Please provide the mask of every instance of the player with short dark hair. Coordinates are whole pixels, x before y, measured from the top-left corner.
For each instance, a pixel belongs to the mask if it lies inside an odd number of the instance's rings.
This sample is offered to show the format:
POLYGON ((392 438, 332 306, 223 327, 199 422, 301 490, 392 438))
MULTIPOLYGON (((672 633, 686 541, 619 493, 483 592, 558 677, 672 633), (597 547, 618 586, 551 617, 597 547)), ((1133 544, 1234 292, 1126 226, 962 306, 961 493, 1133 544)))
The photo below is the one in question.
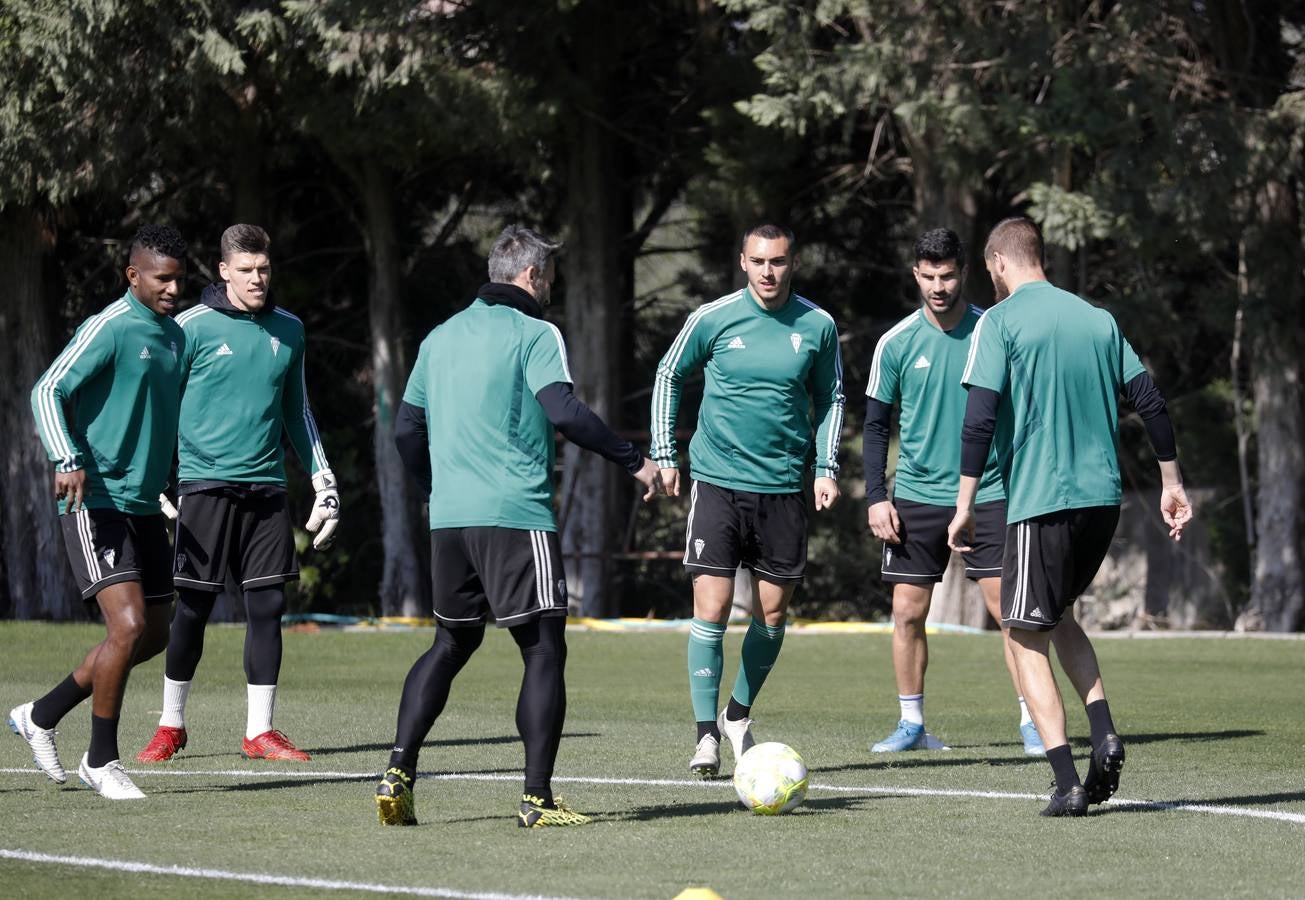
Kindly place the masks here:
POLYGON ((1123 395, 1143 419, 1158 462, 1161 480, 1160 512, 1176 541, 1194 514, 1182 485, 1173 432, 1163 398, 1110 313, 1048 283, 1041 263, 1042 237, 1036 225, 1027 218, 1011 218, 996 225, 985 248, 985 262, 1000 302, 983 316, 974 332, 962 382, 969 390, 962 433, 961 478, 948 538, 953 549, 966 551, 973 540, 975 495, 993 445, 1001 461, 1008 502, 1008 523, 1003 561, 1001 605, 1023 691, 1056 778, 1045 816, 1082 816, 1090 803, 1103 802, 1116 792, 1126 755, 1107 703, 1095 651, 1071 613, 1071 605, 1088 588, 1107 552, 1117 524, 1122 494, 1117 452, 1118 400, 1123 395), (1063 702, 1051 670, 1047 647, 1054 638, 1059 661, 1086 706, 1092 746, 1086 779, 1080 783, 1067 738, 1063 702))
POLYGON ((144 798, 121 765, 117 743, 119 717, 129 670, 164 649, 172 590, 169 540, 157 498, 166 483, 175 447, 185 335, 172 318, 185 273, 186 244, 177 231, 169 226, 145 225, 132 238, 126 275, 129 286, 123 297, 87 319, 33 388, 31 397, 38 433, 55 468, 55 491, 66 550, 84 601, 99 605, 107 635, 59 685, 40 698, 12 709, 9 726, 31 746, 37 766, 59 784, 68 777, 58 757, 54 729, 63 717, 87 697, 92 697, 91 740, 77 770, 81 780, 109 800, 144 798))
POLYGON ((332 540, 339 513, 338 492, 308 399, 304 369, 306 338, 302 320, 270 300, 271 240, 263 227, 240 223, 226 229, 220 240, 219 281, 204 289, 200 303, 177 317, 187 336, 179 430, 178 511, 174 571, 178 600, 168 643, 160 725, 136 760, 149 763, 170 759, 188 743, 185 710, 192 681, 203 652, 204 630, 217 598, 231 575, 243 595, 247 619, 244 658, 247 687, 247 718, 240 751, 248 758, 306 761, 311 757, 272 725, 282 657, 281 618, 286 609, 285 584, 299 578, 292 526, 287 508, 283 437, 294 448, 317 493, 306 529, 315 534, 313 548, 324 549, 332 540))
MULTIPOLYGON (((924 232, 915 243, 912 273, 920 296, 920 307, 890 328, 876 344, 868 380, 863 447, 868 527, 884 543, 881 570, 883 581, 892 584, 893 656, 901 718, 892 734, 870 747, 874 753, 946 747, 925 730, 924 683, 929 656, 925 626, 935 585, 942 580, 950 559, 946 528, 952 517, 960 460, 954 427, 963 420, 966 394, 960 383, 972 334, 985 311, 961 300, 967 271, 965 249, 958 235, 944 227, 924 232), (899 453, 893 499, 888 498, 885 477, 892 409, 901 403, 899 453)), ((989 612, 1000 622, 1000 576, 1006 514, 1005 496, 995 454, 989 455, 976 496, 977 540, 964 557, 966 576, 977 581, 989 612)), ((1025 754, 1042 756, 1044 750, 1019 689, 1019 681, 1008 645, 1003 654, 1019 700, 1021 737, 1025 754)))
POLYGON ((830 507, 839 497, 837 456, 844 406, 841 359, 834 318, 790 288, 798 263, 791 231, 767 223, 746 231, 738 258, 748 286, 693 311, 658 366, 652 401, 652 451, 670 495, 679 495, 679 473, 674 433, 682 381, 700 367, 706 372, 697 430, 690 446, 691 496, 684 563, 693 580, 693 607, 687 657, 691 701, 698 732, 689 771, 707 778, 719 773, 721 733, 730 738, 736 761, 752 744, 750 709, 780 653, 789 603, 806 567, 807 509, 801 492, 814 448, 814 500, 817 511, 830 507), (741 563, 754 580, 753 618, 743 642, 741 664, 727 708, 717 713, 723 663, 722 641, 732 603, 735 574, 741 563))
POLYGON ((656 466, 614 433, 574 395, 562 334, 542 317, 556 272, 555 256, 561 245, 530 229, 515 225, 503 229, 488 258, 490 279, 470 305, 433 330, 422 343, 397 416, 395 440, 406 467, 428 493, 434 614, 438 623, 433 646, 415 662, 405 679, 392 753, 374 799, 381 825, 416 825, 413 790, 420 747, 447 701, 454 678, 481 644, 488 616, 512 634, 525 666, 515 721, 525 746, 525 782, 517 819, 521 827, 574 826, 590 821, 553 795, 551 780, 566 710, 565 665, 566 586, 553 502, 554 427, 573 442, 621 465, 646 487, 645 501, 662 488, 656 466))

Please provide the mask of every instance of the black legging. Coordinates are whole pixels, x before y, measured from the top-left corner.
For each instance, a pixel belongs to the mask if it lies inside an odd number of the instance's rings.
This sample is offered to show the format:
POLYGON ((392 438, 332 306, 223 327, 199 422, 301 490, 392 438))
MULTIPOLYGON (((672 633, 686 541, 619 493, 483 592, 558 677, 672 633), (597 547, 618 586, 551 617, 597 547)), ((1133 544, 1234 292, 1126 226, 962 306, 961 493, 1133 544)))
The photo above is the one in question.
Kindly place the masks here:
MULTIPOLYGON (((248 684, 271 685, 277 684, 282 658, 281 618, 285 610, 284 585, 279 584, 244 591, 247 625, 244 649, 244 666, 248 684)), ((192 681, 203 652, 205 627, 215 604, 217 594, 179 587, 177 604, 172 622, 167 651, 165 669, 168 678, 175 681, 192 681)))
MULTIPOLYGON (((564 723, 566 703, 564 673, 566 653, 564 616, 538 618, 509 629, 521 652, 525 667, 516 712, 516 723, 525 747, 525 791, 551 800, 551 777, 564 723)), ((389 765, 414 773, 421 746, 447 701, 452 681, 483 641, 484 626, 450 628, 438 627, 433 646, 414 663, 405 681, 399 711, 395 742, 389 765)))

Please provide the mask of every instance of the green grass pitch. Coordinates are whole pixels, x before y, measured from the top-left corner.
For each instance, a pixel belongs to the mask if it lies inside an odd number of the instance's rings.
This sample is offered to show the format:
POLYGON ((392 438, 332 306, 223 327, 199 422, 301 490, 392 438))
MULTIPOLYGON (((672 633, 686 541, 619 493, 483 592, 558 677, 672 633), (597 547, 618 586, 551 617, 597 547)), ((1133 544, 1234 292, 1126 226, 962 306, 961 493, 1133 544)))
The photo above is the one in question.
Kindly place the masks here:
MULTIPOLYGON (((190 746, 174 762, 148 767, 133 762, 158 720, 162 658, 134 671, 123 712, 120 750, 147 801, 109 804, 78 783, 74 772, 89 735, 89 707, 78 708, 60 727, 59 745, 71 782, 61 789, 36 772, 21 740, 0 734, 0 890, 7 897, 259 896, 271 898, 345 896, 361 891, 439 896, 673 897, 689 886, 708 886, 726 898, 873 896, 1301 896, 1305 820, 1305 641, 1189 639, 1096 641, 1106 684, 1129 754, 1118 798, 1151 804, 1107 804, 1080 821, 1039 819, 1051 770, 1020 753, 1015 705, 994 636, 932 636, 926 710, 929 728, 954 749, 882 757, 867 752, 898 718, 887 635, 791 635, 755 710, 757 738, 787 742, 806 758, 812 785, 807 802, 791 815, 764 819, 739 809, 728 779, 697 783, 686 775, 693 735, 687 696, 684 634, 569 632, 569 710, 554 788, 596 820, 590 827, 526 832, 513 825, 522 755, 512 720, 521 664, 509 635, 493 631, 463 674, 423 753, 416 794, 419 828, 379 828, 370 796, 387 757, 402 679, 432 632, 287 634, 276 724, 315 757, 306 765, 244 761, 238 754, 245 707, 239 628, 213 627, 189 703, 190 746), (1165 806, 1177 802, 1215 807, 1211 812, 1165 806)), ((102 631, 93 626, 0 623, 0 714, 55 684, 102 631)), ((1087 720, 1074 702, 1069 722, 1082 771, 1087 720)), ((726 686, 732 683, 741 634, 726 637, 726 686)))

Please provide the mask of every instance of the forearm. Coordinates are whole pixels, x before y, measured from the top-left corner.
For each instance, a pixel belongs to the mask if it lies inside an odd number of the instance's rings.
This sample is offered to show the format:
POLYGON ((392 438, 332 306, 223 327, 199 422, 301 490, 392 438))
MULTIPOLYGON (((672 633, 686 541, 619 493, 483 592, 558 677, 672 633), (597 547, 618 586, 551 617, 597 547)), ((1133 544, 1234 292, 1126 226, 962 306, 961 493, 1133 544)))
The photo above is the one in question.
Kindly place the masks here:
POLYGON ((1157 460, 1162 463, 1175 461, 1177 457, 1175 437, 1164 397, 1148 374, 1144 372, 1126 383, 1124 392, 1129 404, 1142 418, 1157 460))
POLYGON ((956 504, 956 508, 960 510, 973 509, 979 482, 979 478, 975 476, 961 475, 958 490, 956 504))
POLYGON ((1182 486, 1182 475, 1176 458, 1169 460, 1160 460, 1159 463, 1162 485, 1166 487, 1177 486, 1182 486))
POLYGON ((659 367, 655 381, 652 399, 650 456, 661 468, 674 468, 677 464, 676 444, 674 434, 682 377, 678 372, 664 365, 659 367))
POLYGON ((865 420, 863 430, 863 468, 866 484, 866 498, 869 505, 887 500, 886 471, 892 406, 872 397, 867 397, 865 420))
POLYGON ((643 457, 631 443, 618 437, 600 418, 575 395, 570 385, 563 382, 556 382, 541 389, 536 396, 550 421, 568 440, 609 460, 623 466, 630 473, 638 472, 643 463, 643 457))
POLYGON ((968 392, 965 415, 961 433, 961 475, 973 477, 976 481, 983 474, 989 457, 994 433, 1000 394, 984 388, 971 387, 968 392))
POLYGON ((403 463, 410 476, 421 486, 425 494, 429 495, 432 487, 432 480, 429 450, 427 423, 425 409, 402 401, 396 419, 394 439, 396 448, 403 463))

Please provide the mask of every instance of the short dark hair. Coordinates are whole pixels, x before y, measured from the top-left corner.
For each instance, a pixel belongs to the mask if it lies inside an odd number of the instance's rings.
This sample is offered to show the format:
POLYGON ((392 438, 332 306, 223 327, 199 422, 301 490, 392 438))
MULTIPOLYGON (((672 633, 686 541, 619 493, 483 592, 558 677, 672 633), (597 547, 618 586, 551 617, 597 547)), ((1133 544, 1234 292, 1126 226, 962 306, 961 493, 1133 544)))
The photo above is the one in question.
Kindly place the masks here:
POLYGON ((784 226, 772 223, 762 223, 754 226, 744 231, 740 243, 740 253, 746 248, 747 240, 752 236, 757 236, 763 239, 770 240, 785 238, 788 242, 790 256, 797 251, 797 241, 792 230, 784 226))
POLYGON ((1039 227, 1028 217, 1010 217, 999 222, 992 230, 987 240, 984 251, 984 260, 991 259, 995 253, 999 253, 1014 264, 1024 266, 1043 266, 1044 244, 1039 227))
POLYGON ((222 259, 226 260, 239 253, 264 254, 269 253, 271 242, 268 233, 260 226, 249 224, 237 224, 229 227, 223 232, 220 242, 220 254, 222 259))
POLYGON ((927 231, 920 235, 914 246, 914 259, 917 264, 923 260, 938 264, 951 260, 956 262, 958 268, 964 268, 966 264, 964 243, 955 232, 947 228, 939 227, 927 231))
POLYGON ((563 246, 562 242, 549 239, 533 229, 514 223, 504 228, 495 241, 488 260, 488 272, 491 283, 511 283, 520 273, 533 266, 540 270, 544 269, 549 261, 563 246))
POLYGON ((158 255, 184 261, 188 251, 187 244, 178 230, 171 226, 158 224, 145 224, 140 227, 134 235, 129 247, 129 258, 139 250, 151 252, 158 255))

